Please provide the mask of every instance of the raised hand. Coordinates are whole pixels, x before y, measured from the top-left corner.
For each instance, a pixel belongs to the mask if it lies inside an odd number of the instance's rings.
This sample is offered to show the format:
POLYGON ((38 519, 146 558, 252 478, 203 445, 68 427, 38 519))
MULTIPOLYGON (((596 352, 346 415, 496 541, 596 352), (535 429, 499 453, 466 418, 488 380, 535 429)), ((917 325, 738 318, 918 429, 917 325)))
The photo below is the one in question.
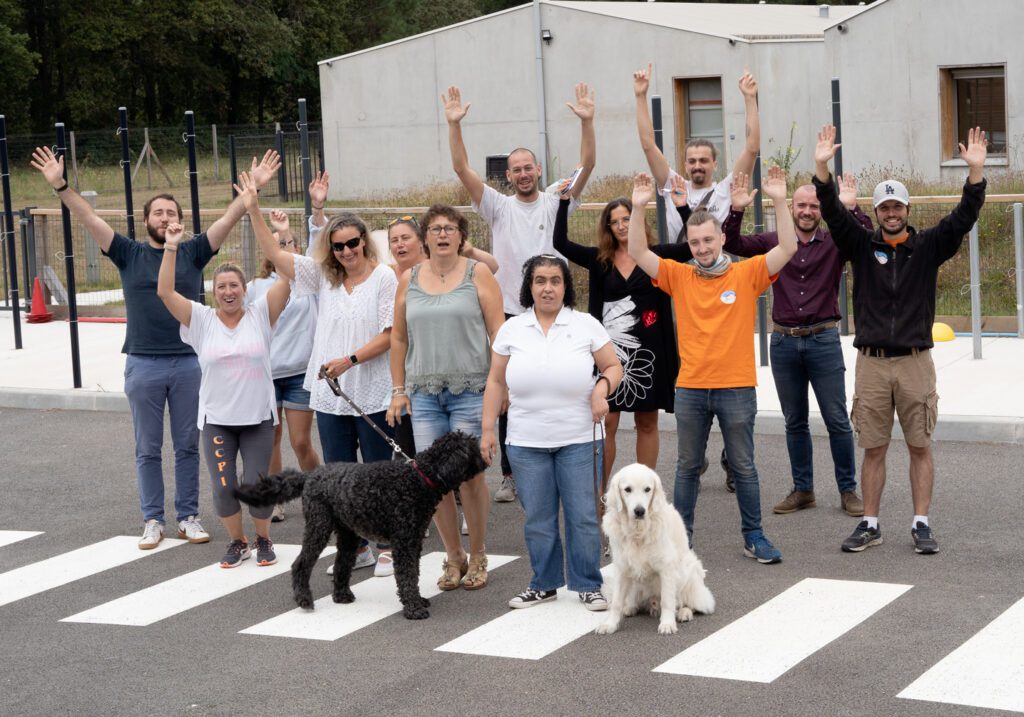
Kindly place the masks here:
POLYGON ((179 223, 169 223, 165 231, 165 247, 177 248, 184 235, 184 227, 179 223))
POLYGON ((766 196, 772 199, 773 203, 777 208, 781 207, 785 204, 787 195, 787 189, 786 176, 784 170, 779 165, 772 165, 768 169, 766 178, 763 183, 763 189, 766 196))
POLYGON ((739 81, 739 89, 744 96, 749 98, 756 97, 758 87, 757 82, 749 71, 745 67, 744 72, 739 81))
POLYGON ((751 191, 751 177, 742 171, 736 171, 733 175, 731 186, 731 205, 734 210, 739 210, 744 209, 752 204, 758 192, 757 188, 751 191))
POLYGON ((585 82, 580 82, 575 87, 576 104, 567 101, 566 105, 582 120, 592 120, 594 117, 595 106, 594 99, 594 90, 588 86, 585 82))
POLYGON ((857 202, 857 197, 858 185, 856 176, 851 174, 837 176, 837 180, 839 191, 839 198, 843 205, 850 209, 856 208, 857 202))
POLYGON ((459 123, 466 115, 471 105, 469 103, 463 105, 461 99, 461 94, 459 88, 455 86, 450 86, 447 91, 447 95, 442 94, 441 98, 444 105, 445 114, 446 118, 449 123, 459 123))
POLYGON ((281 165, 281 160, 279 155, 276 150, 267 150, 259 164, 255 156, 253 158, 250 173, 258 188, 266 185, 279 169, 281 165))
POLYGON ((47 182, 55 189, 62 186, 64 182, 64 157, 57 158, 49 147, 37 147, 34 151, 32 156, 31 165, 42 173, 47 182))
POLYGON ((241 172, 238 178, 238 184, 233 185, 234 189, 243 200, 244 205, 247 211, 251 211, 258 208, 258 187, 255 181, 249 173, 241 172))
POLYGON ((671 186, 672 190, 671 199, 675 207, 681 207, 687 204, 688 198, 688 194, 686 186, 686 180, 680 175, 674 173, 671 177, 671 186))
POLYGON ((644 173, 640 173, 635 176, 632 197, 632 202, 635 208, 643 207, 650 202, 654 195, 654 186, 650 176, 644 173))
POLYGON ((960 158, 964 160, 970 168, 979 168, 983 167, 987 154, 987 146, 988 142, 985 133, 979 126, 969 130, 968 140, 966 147, 963 143, 959 143, 960 158))
POLYGON ((634 94, 637 96, 645 96, 649 89, 650 80, 652 72, 652 64, 649 63, 646 70, 643 69, 637 70, 633 73, 633 78, 634 94))
POLYGON ((818 140, 815 149, 814 156, 816 163, 825 164, 834 157, 841 144, 835 144, 836 133, 836 129, 831 123, 823 126, 822 130, 818 134, 818 140))
POLYGON ((329 174, 324 170, 323 172, 318 172, 309 185, 308 189, 311 202, 314 208, 323 208, 327 197, 329 186, 329 174))
POLYGON ((273 231, 278 232, 288 232, 290 227, 288 214, 282 210, 274 209, 269 213, 269 222, 273 231))

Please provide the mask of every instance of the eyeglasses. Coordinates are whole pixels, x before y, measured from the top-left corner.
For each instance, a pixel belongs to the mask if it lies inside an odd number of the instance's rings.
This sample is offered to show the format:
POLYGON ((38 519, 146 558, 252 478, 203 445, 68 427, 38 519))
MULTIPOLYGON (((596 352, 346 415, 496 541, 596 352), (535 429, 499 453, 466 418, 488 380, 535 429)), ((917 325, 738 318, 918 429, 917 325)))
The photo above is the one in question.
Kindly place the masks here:
POLYGON ((436 225, 428 227, 428 231, 432 236, 449 235, 454 235, 459 231, 459 227, 454 225, 436 225))
POLYGON ((358 236, 344 242, 333 242, 332 247, 335 252, 341 252, 345 247, 353 250, 357 248, 362 240, 362 236, 358 236))
POLYGON ((290 246, 295 246, 295 239, 290 239, 288 240, 279 240, 278 244, 280 248, 284 248, 290 246))
POLYGON ((413 225, 414 227, 418 227, 418 221, 414 217, 409 215, 405 215, 392 220, 388 224, 388 229, 398 223, 407 223, 413 225))

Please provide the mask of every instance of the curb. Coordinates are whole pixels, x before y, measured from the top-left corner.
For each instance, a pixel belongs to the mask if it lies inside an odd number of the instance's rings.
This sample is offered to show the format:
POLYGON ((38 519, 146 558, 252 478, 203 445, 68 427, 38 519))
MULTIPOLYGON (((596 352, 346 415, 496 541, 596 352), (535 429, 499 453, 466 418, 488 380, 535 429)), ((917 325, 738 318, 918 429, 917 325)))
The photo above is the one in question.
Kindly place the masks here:
POLYGON ((120 392, 108 392, 79 389, 33 389, 0 387, 0 408, 7 408, 41 410, 68 410, 91 411, 129 412, 129 407, 126 395, 120 392))

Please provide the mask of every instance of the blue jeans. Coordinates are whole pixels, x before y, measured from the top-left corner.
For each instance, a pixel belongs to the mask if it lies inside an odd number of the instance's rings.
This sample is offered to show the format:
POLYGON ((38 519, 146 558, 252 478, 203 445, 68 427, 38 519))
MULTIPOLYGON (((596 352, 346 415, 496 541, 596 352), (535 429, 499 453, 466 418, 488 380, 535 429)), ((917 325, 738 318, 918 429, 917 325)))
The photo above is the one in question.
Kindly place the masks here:
POLYGON ((283 408, 297 410, 310 411, 310 393, 303 388, 305 374, 298 374, 291 376, 273 379, 276 401, 279 408, 283 408))
POLYGON ((840 493, 856 490, 856 473, 854 439, 847 411, 844 376, 846 370, 837 327, 811 336, 795 337, 772 333, 770 351, 772 371, 785 420, 787 445, 795 491, 813 491, 812 443, 808 422, 808 383, 812 387, 828 432, 836 482, 840 493))
POLYGON ((136 451, 136 474, 142 513, 145 521, 155 519, 164 524, 164 487, 162 465, 162 452, 165 404, 169 411, 171 435, 175 459, 175 513, 178 521, 199 514, 199 433, 197 425, 201 370, 195 354, 161 355, 141 355, 129 354, 126 359, 124 385, 132 416, 136 451))
MULTIPOLYGON (((375 432, 362 416, 337 415, 316 411, 316 419, 325 463, 340 462, 357 462, 357 449, 361 454, 363 463, 391 460, 392 450, 389 444, 375 432)), ((394 430, 385 422, 386 410, 366 415, 389 436, 394 437, 394 430)))
MULTIPOLYGON (((537 448, 508 445, 506 449, 516 480, 517 493, 525 511, 524 533, 533 572, 530 588, 542 591, 557 589, 566 584, 559 524, 559 502, 565 517, 565 552, 567 556, 569 590, 580 592, 599 590, 603 581, 600 570, 601 544, 595 505, 595 489, 593 483, 594 443, 588 442, 554 448, 537 448)), ((600 471, 603 464, 603 456, 600 450, 596 459, 600 471)))
POLYGON ((677 425, 678 451, 673 502, 683 519, 692 544, 695 508, 698 496, 699 478, 713 418, 717 417, 722 434, 730 468, 734 476, 736 496, 741 518, 741 529, 745 539, 761 531, 761 514, 758 475, 754 460, 753 428, 757 408, 756 391, 753 387, 743 388, 701 389, 676 388, 674 410, 677 425))
POLYGON ((438 394, 414 392, 410 398, 412 407, 412 424, 416 446, 421 450, 428 448, 435 441, 447 432, 459 430, 478 437, 482 434, 482 417, 483 393, 466 390, 458 394, 452 394, 446 387, 438 394))

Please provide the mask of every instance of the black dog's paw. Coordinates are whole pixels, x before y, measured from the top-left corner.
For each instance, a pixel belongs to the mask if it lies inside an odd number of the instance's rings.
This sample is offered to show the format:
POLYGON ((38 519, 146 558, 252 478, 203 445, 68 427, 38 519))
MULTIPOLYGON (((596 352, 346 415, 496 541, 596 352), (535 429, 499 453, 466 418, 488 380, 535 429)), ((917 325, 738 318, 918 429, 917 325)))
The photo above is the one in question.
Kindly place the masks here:
POLYGON ((425 619, 429 618, 429 611, 424 607, 419 607, 407 606, 403 608, 403 613, 406 619, 417 620, 425 619))
POLYGON ((314 610, 314 600, 311 592, 307 591, 301 593, 297 592, 294 597, 296 603, 302 610, 314 610))
POLYGON ((422 607, 427 608, 429 608, 431 604, 429 600, 430 599, 424 598, 426 597, 422 597, 420 598, 422 607))
POLYGON ((336 589, 333 593, 332 598, 335 603, 340 603, 345 604, 354 602, 355 597, 351 590, 347 587, 340 589, 336 589))

